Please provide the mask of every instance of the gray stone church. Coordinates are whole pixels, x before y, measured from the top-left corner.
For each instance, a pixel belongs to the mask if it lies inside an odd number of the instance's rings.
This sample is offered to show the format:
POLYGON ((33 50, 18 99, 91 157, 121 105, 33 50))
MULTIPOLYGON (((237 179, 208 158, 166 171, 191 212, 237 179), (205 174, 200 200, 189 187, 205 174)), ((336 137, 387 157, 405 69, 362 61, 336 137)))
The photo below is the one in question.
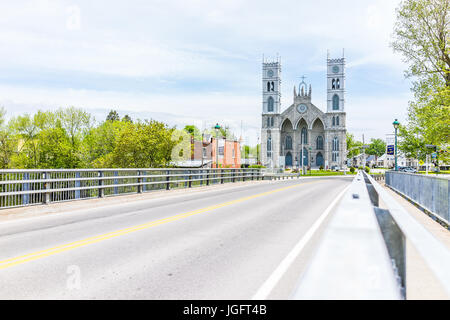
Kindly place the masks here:
POLYGON ((261 163, 270 168, 293 168, 302 167, 301 158, 305 167, 318 168, 322 166, 326 169, 343 168, 346 162, 346 114, 344 110, 345 76, 345 58, 333 59, 327 57, 327 109, 325 113, 312 103, 312 88, 305 83, 304 77, 298 88, 294 85, 293 94, 293 103, 285 110, 281 112, 281 95, 280 91, 281 79, 281 61, 263 61, 263 73, 262 77, 263 91, 261 144, 261 163))

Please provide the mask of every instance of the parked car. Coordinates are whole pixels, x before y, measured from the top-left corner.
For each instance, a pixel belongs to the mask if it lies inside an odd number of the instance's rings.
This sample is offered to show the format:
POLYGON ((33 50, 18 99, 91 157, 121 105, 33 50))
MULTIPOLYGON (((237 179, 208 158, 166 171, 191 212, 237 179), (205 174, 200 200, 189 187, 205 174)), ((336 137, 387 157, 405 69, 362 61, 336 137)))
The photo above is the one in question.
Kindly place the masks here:
POLYGON ((401 167, 403 168, 398 170, 400 171, 410 173, 417 173, 417 170, 411 167, 401 167))

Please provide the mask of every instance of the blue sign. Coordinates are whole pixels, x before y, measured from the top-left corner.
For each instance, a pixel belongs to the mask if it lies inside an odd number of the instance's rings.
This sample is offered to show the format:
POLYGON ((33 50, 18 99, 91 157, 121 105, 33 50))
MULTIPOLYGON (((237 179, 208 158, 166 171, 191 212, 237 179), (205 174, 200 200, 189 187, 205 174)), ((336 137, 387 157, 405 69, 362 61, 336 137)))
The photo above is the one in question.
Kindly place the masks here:
POLYGON ((438 153, 434 152, 432 154, 432 159, 436 159, 437 158, 437 154, 438 153))
POLYGON ((394 145, 388 145, 387 148, 387 154, 390 155, 394 155, 394 145))

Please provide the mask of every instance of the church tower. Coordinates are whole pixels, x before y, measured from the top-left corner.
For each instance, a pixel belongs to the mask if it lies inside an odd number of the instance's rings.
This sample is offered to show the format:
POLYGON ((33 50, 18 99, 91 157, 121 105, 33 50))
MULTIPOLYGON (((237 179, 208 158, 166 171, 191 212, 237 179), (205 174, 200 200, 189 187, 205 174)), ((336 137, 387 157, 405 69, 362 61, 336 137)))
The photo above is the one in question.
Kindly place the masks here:
POLYGON ((330 59, 328 55, 327 60, 327 112, 343 112, 345 99, 344 100, 345 86, 345 58, 330 59))
POLYGON ((263 114, 280 114, 281 84, 281 65, 278 60, 274 62, 269 62, 263 61, 262 79, 263 91, 263 114))
POLYGON ((341 58, 331 59, 327 54, 327 104, 325 142, 325 166, 331 168, 337 167, 341 168, 345 167, 347 154, 346 137, 346 122, 345 101, 344 95, 345 93, 345 59, 343 54, 341 58))
POLYGON ((281 63, 277 57, 276 61, 263 60, 262 67, 262 120, 261 143, 261 162, 269 167, 278 167, 280 142, 279 122, 281 93, 281 63))

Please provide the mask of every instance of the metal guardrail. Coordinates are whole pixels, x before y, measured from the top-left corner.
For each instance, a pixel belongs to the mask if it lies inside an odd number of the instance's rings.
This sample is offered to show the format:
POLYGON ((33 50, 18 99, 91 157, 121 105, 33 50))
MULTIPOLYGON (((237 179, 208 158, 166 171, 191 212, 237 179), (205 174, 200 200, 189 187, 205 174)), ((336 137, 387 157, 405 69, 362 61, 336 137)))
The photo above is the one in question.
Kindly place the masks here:
POLYGON ((157 190, 181 188, 240 181, 256 180, 265 179, 260 169, 234 169, 230 168, 206 169, 152 168, 143 168, 141 169, 37 169, 10 169, 0 170, 0 208, 7 208, 49 203, 118 195, 122 194, 139 193, 157 190))
POLYGON ((324 234, 318 249, 309 266, 301 278, 292 298, 301 299, 406 299, 406 240, 414 246, 449 296, 450 296, 450 251, 420 224, 406 212, 404 208, 393 199, 382 186, 366 173, 359 172, 338 206, 324 234), (379 198, 386 204, 387 209, 379 208, 379 198))
POLYGON ((386 185, 408 198, 442 220, 448 225, 450 220, 450 179, 447 178, 408 173, 389 171, 386 174, 386 185))
POLYGON ((385 174, 370 174, 371 177, 376 181, 385 181, 385 174))

